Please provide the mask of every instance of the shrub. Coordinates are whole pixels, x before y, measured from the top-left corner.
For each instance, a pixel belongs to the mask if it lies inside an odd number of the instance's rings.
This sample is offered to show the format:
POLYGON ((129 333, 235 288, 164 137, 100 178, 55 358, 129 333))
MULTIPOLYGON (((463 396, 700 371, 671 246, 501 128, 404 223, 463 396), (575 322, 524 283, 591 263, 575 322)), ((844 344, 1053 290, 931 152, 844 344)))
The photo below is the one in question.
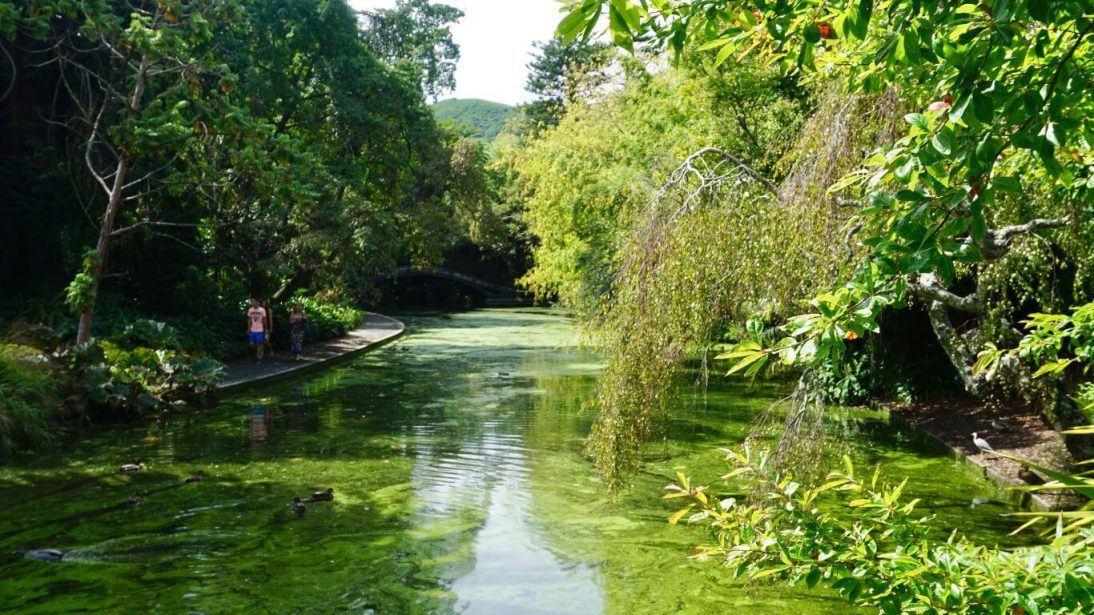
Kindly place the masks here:
POLYGON ((57 395, 47 357, 30 347, 11 344, 0 344, 0 456, 10 455, 20 449, 46 444, 53 440, 52 417, 58 406, 57 395))
POLYGON ((340 337, 360 325, 364 319, 363 311, 330 298, 317 296, 310 296, 306 290, 296 292, 292 300, 282 303, 274 308, 275 323, 274 332, 274 341, 277 346, 284 348, 289 347, 289 318, 294 302, 300 302, 308 321, 310 332, 307 340, 311 342, 340 337))
POLYGON ((804 487, 789 474, 772 470, 769 457, 746 450, 742 452, 727 451, 732 470, 724 477, 736 480, 756 497, 747 502, 713 497, 704 486, 694 486, 682 473, 679 484, 669 485, 667 498, 687 498, 692 502, 669 518, 673 524, 691 513, 689 522, 707 524, 715 544, 699 546, 695 558, 718 558, 739 577, 783 579, 791 584, 826 585, 855 605, 874 607, 884 614, 953 612, 1066 614, 1084 612, 1094 600, 1094 551, 1088 547, 1094 539, 1094 528, 1064 528, 1060 522, 1052 544, 1012 550, 978 546, 955 534, 943 542, 929 538, 930 517, 916 514, 917 500, 901 501, 904 483, 894 486, 879 482, 877 471, 869 481, 857 476, 848 457, 844 472, 832 472, 825 483, 815 488, 804 487))
POLYGON ((214 389, 225 373, 225 366, 211 358, 191 356, 182 350, 176 330, 166 324, 147 320, 137 320, 112 337, 61 351, 57 356, 67 375, 68 398, 74 401, 79 411, 88 412, 104 408, 139 412, 161 408, 174 401, 198 402, 214 389))

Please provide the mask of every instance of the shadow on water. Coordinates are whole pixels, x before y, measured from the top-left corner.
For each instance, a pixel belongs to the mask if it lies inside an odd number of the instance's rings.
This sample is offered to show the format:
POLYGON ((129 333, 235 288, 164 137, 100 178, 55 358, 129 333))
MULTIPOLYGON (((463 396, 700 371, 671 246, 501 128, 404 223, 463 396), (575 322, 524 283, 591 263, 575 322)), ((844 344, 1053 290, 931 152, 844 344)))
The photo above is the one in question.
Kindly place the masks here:
MULTIPOLYGON (((174 414, 152 424, 87 431, 67 452, 26 459, 0 469, 0 498, 6 505, 0 528, 0 600, 11 612, 135 611, 284 612, 347 610, 366 613, 684 613, 736 609, 759 614, 848 612, 831 594, 772 585, 747 588, 731 581, 725 570, 684 559, 692 545, 705 539, 700 528, 667 526, 672 505, 659 499, 662 488, 681 467, 714 486, 724 471, 717 448, 741 441, 756 414, 784 391, 778 383, 749 387, 715 377, 702 397, 686 382, 681 388, 682 404, 630 490, 610 504, 582 450, 593 416, 582 410, 594 389, 602 360, 578 347, 576 334, 566 319, 542 310, 496 310, 437 317, 408 317, 409 333, 401 341, 338 366, 230 397, 217 408, 174 414), (334 502, 308 503, 302 517, 290 511, 291 498, 331 486, 334 502), (21 556, 20 550, 49 548, 72 554, 54 563, 21 556), (145 473, 119 475, 117 465, 141 458, 148 464, 145 473), (189 485, 182 480, 201 468, 207 480, 189 485), (145 500, 134 507, 123 504, 137 488, 145 500)), ((971 498, 994 499, 990 485, 873 416, 842 417, 835 428, 859 464, 880 463, 894 481, 910 475, 910 497, 922 497, 944 527, 960 527, 984 543, 1003 540, 1005 506, 988 503, 970 509, 971 498)))

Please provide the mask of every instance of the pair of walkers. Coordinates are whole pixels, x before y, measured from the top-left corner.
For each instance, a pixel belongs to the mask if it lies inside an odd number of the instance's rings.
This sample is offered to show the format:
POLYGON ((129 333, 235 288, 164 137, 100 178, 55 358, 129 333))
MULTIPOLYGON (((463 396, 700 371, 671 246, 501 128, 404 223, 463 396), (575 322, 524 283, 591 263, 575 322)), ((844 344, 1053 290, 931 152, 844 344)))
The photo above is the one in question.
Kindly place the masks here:
MULTIPOLYGON (((247 313, 249 342, 255 348, 257 364, 262 361, 266 344, 270 342, 269 336, 272 332, 272 319, 269 313, 256 299, 252 299, 247 313)), ((303 343, 308 331, 308 321, 301 304, 297 301, 294 305, 289 318, 290 326, 291 350, 294 359, 298 360, 302 358, 303 343)))

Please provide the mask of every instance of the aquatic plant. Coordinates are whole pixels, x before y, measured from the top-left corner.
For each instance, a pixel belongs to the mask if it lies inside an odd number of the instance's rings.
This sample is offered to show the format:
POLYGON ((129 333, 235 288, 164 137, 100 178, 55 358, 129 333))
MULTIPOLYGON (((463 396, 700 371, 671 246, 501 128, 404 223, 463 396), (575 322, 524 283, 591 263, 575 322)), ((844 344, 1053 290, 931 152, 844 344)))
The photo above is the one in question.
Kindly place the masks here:
POLYGON ((120 333, 110 338, 62 349, 55 356, 58 380, 63 383, 70 409, 80 413, 108 410, 138 413, 161 408, 175 401, 200 402, 213 390, 226 373, 225 366, 209 357, 189 355, 179 344, 176 330, 162 323, 140 319, 129 325, 120 333))

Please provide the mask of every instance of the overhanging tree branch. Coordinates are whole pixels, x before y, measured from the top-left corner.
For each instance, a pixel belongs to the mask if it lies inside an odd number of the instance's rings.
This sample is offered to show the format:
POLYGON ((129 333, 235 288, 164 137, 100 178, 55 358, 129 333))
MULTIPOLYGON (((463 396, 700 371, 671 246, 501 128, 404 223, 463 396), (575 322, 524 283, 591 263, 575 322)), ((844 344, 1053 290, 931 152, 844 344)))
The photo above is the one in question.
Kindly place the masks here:
POLYGON ((965 296, 961 296, 951 292, 944 287, 936 273, 920 273, 914 280, 910 280, 908 286, 913 295, 924 301, 937 302, 946 307, 970 313, 979 313, 983 311, 982 299, 977 291, 965 296))
POLYGON ((146 219, 129 226, 116 229, 110 233, 110 238, 115 238, 143 227, 178 228, 197 228, 210 225, 190 223, 180 223, 153 221, 146 219))
POLYGON ((1025 223, 986 231, 979 245, 984 258, 988 260, 995 260, 1002 257, 1009 251, 1011 242, 1014 238, 1040 229, 1061 227, 1067 224, 1068 217, 1061 218, 1037 218, 1025 223))

